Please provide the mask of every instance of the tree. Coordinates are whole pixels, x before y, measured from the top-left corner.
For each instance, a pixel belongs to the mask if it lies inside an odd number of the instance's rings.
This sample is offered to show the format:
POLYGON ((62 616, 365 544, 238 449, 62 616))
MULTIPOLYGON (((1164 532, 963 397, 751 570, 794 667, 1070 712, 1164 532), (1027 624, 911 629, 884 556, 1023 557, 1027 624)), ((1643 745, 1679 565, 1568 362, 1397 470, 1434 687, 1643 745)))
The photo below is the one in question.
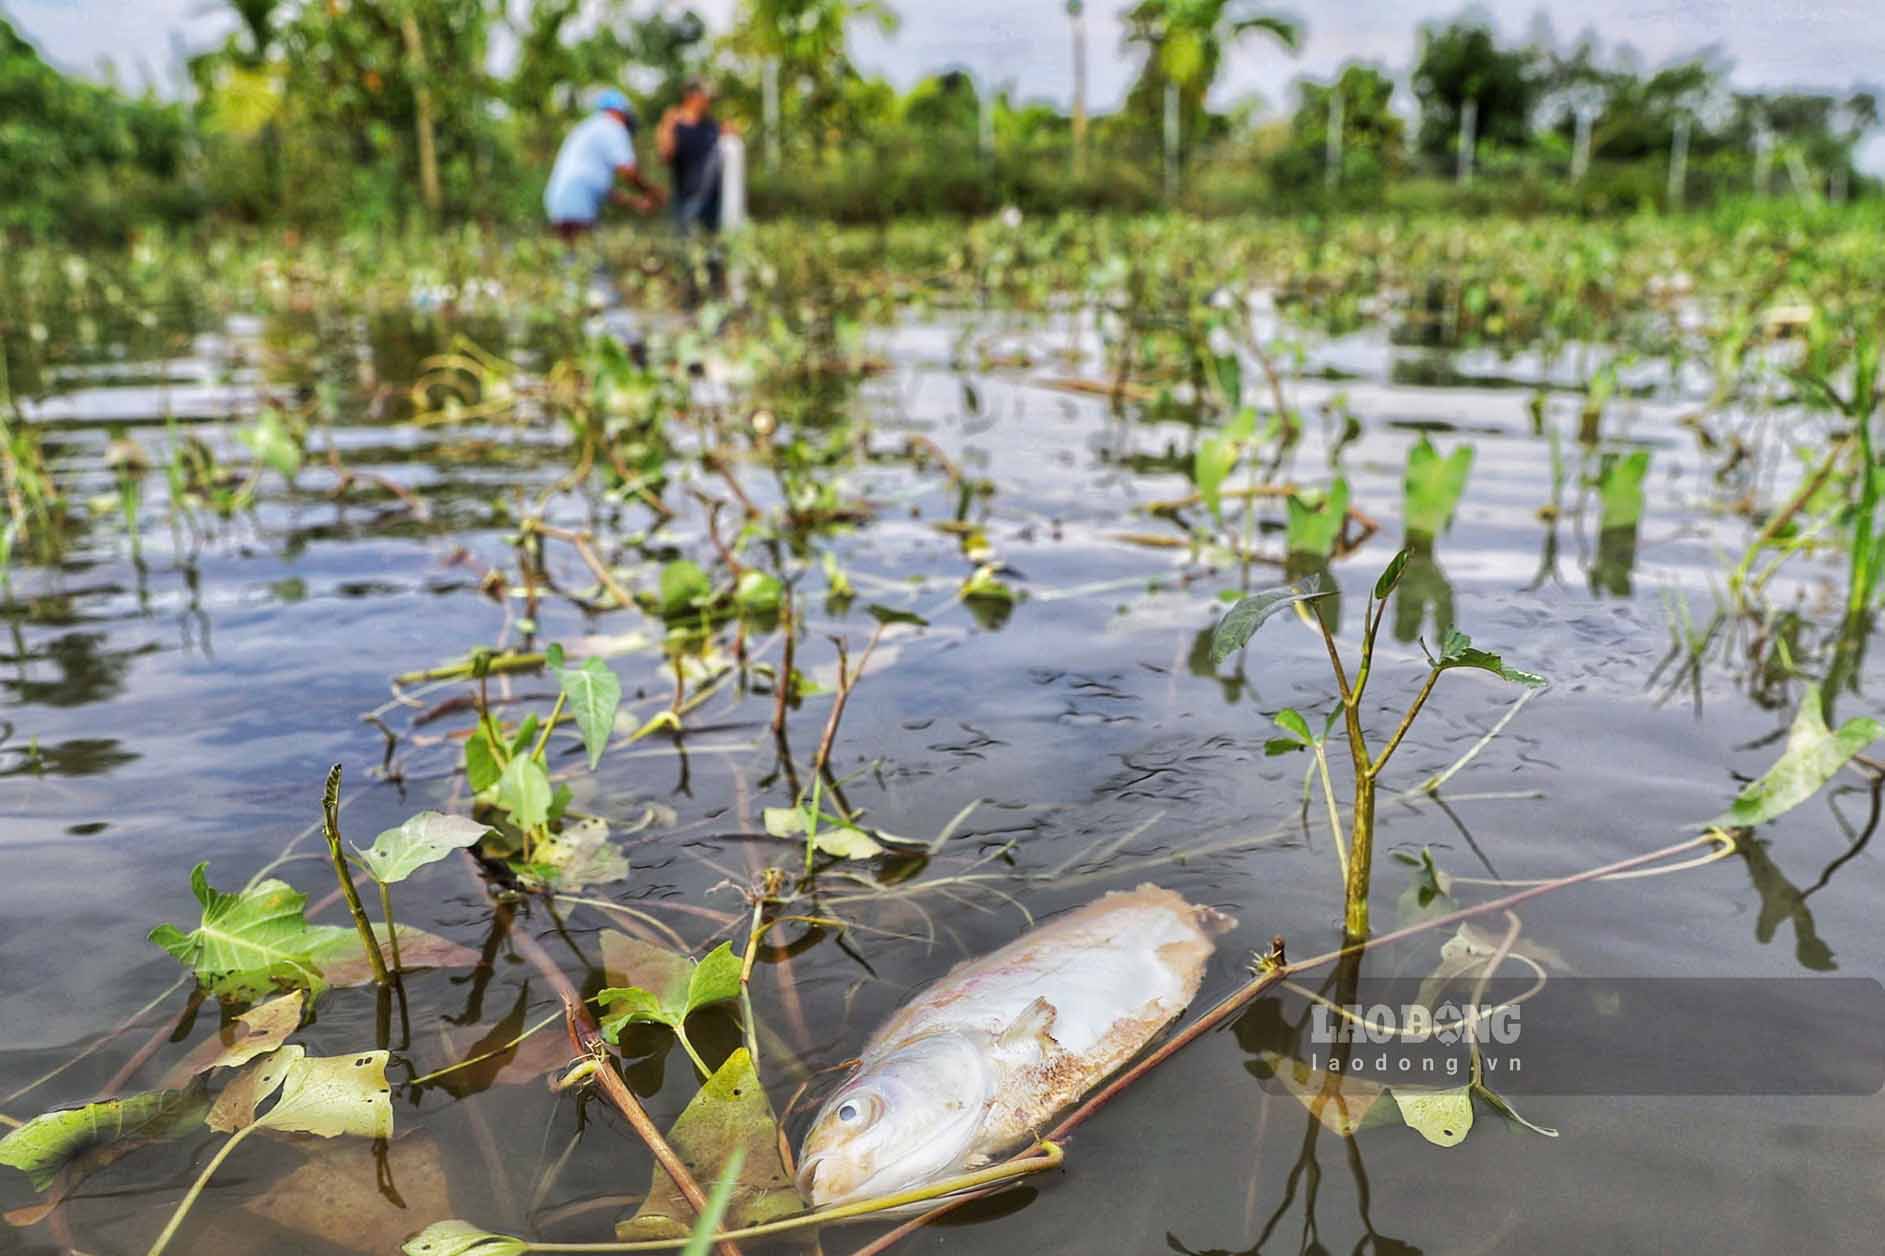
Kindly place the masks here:
POLYGON ((1182 130, 1187 135, 1200 135, 1205 118, 1204 102, 1219 73, 1226 47, 1248 34, 1262 32, 1293 52, 1299 45, 1302 28, 1294 19, 1264 10, 1249 0, 1138 0, 1126 14, 1126 43, 1144 45, 1147 56, 1128 98, 1127 111, 1145 120, 1161 117, 1167 85, 1178 89, 1182 130))
POLYGON ((1492 29, 1480 18, 1469 16, 1443 26, 1423 27, 1413 87, 1421 108, 1418 145, 1423 154, 1438 161, 1450 161, 1456 151, 1463 110, 1467 101, 1476 101, 1476 134, 1480 142, 1516 148, 1526 145, 1530 139, 1533 110, 1544 86, 1534 49, 1500 49, 1492 29))
POLYGON ((1333 101, 1339 92, 1341 107, 1342 184, 1349 187, 1376 187, 1401 165, 1405 142, 1405 121, 1391 109, 1395 82, 1375 67, 1351 63, 1333 83, 1324 84, 1306 80, 1299 85, 1300 104, 1293 118, 1288 145, 1275 157, 1274 172, 1279 182, 1306 188, 1323 178, 1326 168, 1333 101))
POLYGON ((793 123, 810 119, 842 131, 863 120, 847 117, 847 103, 858 99, 846 86, 858 76, 849 56, 848 33, 854 20, 871 20, 885 35, 896 31, 898 16, 883 0, 743 0, 737 24, 726 42, 730 50, 753 69, 772 62, 781 85, 782 109, 789 133, 804 135, 807 129, 793 123))

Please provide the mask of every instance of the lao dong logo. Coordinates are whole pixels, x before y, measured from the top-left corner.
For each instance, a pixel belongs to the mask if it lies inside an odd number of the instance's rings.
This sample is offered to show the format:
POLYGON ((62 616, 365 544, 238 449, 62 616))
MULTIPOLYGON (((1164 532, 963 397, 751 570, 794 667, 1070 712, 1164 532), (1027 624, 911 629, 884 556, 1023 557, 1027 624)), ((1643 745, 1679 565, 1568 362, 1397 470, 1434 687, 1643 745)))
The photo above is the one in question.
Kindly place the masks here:
POLYGON ((1451 1048, 1475 1044, 1480 1047, 1482 1068, 1489 1072, 1517 1072, 1523 1066, 1515 1053, 1499 1054, 1486 1048, 1515 1046, 1520 1036, 1521 1010, 1519 1004, 1459 1004, 1444 1002, 1430 1007, 1426 1004, 1314 1005, 1310 1040, 1319 1047, 1337 1047, 1349 1049, 1313 1053, 1309 1066, 1333 1073, 1364 1073, 1375 1076, 1460 1076, 1469 1066, 1467 1055, 1451 1048), (1353 1048, 1370 1047, 1400 1048, 1373 1052, 1353 1048))

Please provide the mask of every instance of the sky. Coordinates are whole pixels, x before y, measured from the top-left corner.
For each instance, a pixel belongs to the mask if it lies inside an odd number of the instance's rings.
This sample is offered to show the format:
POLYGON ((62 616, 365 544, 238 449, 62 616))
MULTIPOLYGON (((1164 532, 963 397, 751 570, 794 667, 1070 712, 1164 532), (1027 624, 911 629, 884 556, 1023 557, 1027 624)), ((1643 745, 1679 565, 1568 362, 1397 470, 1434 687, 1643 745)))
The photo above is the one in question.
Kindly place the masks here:
MULTIPOLYGON (((1731 66, 1737 87, 1844 89, 1885 80, 1885 0, 1500 0, 1479 4, 1509 38, 1521 38, 1545 22, 1566 45, 1588 29, 1608 48, 1626 43, 1647 68, 1713 45, 1731 66)), ((1013 89, 1018 97, 1067 103, 1071 97, 1071 52, 1064 0, 889 0, 902 18, 900 30, 888 39, 861 27, 854 38, 855 58, 862 67, 906 87, 929 71, 956 66, 1013 89)), ((177 49, 193 51, 217 42, 232 24, 220 0, 0 0, 0 10, 54 62, 69 70, 95 75, 109 62, 128 86, 173 83, 177 49)), ((1281 0, 1274 7, 1307 19, 1307 39, 1294 57, 1258 34, 1233 47, 1214 99, 1219 104, 1258 94, 1274 109, 1290 105, 1292 82, 1301 75, 1325 77, 1353 58, 1405 73, 1413 56, 1420 24, 1455 16, 1467 6, 1461 0, 1281 0)), ((1121 100, 1136 68, 1138 52, 1121 48, 1123 0, 1087 0, 1091 106, 1103 111, 1121 100)), ((738 0, 697 0, 694 6, 712 21, 723 22, 738 0)), ((1885 135, 1870 144, 1866 164, 1885 169, 1885 135)), ((676 0, 645 0, 648 9, 676 0)))

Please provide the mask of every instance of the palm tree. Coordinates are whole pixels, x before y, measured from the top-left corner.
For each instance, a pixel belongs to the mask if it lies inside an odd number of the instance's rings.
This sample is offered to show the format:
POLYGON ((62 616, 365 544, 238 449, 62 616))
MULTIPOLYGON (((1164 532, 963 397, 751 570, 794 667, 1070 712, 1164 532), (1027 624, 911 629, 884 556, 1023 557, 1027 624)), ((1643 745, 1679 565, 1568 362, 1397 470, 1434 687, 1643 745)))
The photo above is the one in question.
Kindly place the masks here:
POLYGON ((1087 75, 1086 38, 1083 0, 1067 0, 1067 12, 1071 26, 1073 45, 1073 127, 1074 161, 1076 173, 1083 172, 1085 167, 1085 144, 1087 125, 1086 79, 1087 75))
POLYGON ((1203 113, 1203 103, 1220 70, 1226 47, 1248 33, 1263 32, 1293 52, 1299 46, 1302 24, 1290 17, 1266 11, 1253 0, 1138 0, 1128 12, 1126 42, 1146 45, 1147 59, 1129 98, 1128 108, 1143 117, 1157 116, 1168 88, 1176 91, 1184 132, 1194 135, 1203 113))

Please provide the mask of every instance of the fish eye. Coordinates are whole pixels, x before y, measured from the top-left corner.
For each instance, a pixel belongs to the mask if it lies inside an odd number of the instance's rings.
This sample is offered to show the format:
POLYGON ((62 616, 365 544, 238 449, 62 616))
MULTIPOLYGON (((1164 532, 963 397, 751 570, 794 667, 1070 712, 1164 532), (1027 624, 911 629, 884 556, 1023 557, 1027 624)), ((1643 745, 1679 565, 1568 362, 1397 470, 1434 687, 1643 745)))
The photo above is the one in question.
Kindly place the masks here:
POLYGON ((847 1124, 855 1122, 860 1117, 860 1110, 856 1102, 847 1102, 838 1109, 837 1114, 839 1120, 847 1124))

